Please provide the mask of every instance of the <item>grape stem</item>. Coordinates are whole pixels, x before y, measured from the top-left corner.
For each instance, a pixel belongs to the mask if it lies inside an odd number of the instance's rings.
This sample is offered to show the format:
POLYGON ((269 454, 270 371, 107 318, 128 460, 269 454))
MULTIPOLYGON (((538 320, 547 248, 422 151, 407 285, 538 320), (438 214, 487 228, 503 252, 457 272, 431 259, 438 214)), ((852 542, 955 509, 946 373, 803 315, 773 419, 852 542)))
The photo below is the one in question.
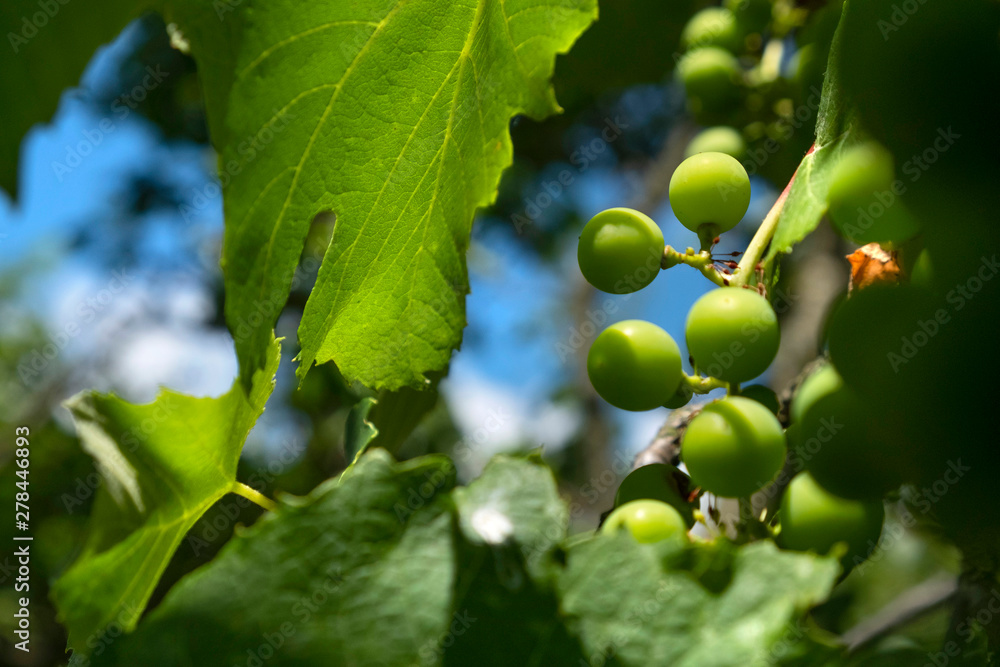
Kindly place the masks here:
POLYGON ((689 248, 683 253, 676 251, 669 245, 665 247, 661 265, 664 270, 678 264, 685 264, 696 268, 712 282, 720 286, 728 284, 725 279, 715 267, 711 253, 705 250, 695 253, 693 248, 689 248))
MULTIPOLYGON (((777 228, 781 213, 799 169, 796 169, 786 186, 761 224, 747 248, 728 282, 729 286, 742 287, 747 285, 756 271, 757 265, 760 261, 777 228)), ((815 149, 815 144, 807 151, 806 155, 813 153, 815 149)))
POLYGON ((272 500, 268 498, 251 487, 237 481, 233 481, 230 491, 243 497, 258 505, 265 510, 273 512, 277 510, 277 504, 272 500))
POLYGON ((729 389, 729 384, 716 378, 705 378, 698 376, 689 376, 682 373, 682 383, 686 385, 693 393, 700 394, 705 394, 715 389, 722 388, 729 389))
POLYGON ((710 223, 703 223, 698 228, 697 233, 700 243, 700 248, 702 252, 710 252, 716 241, 720 233, 718 225, 710 223))

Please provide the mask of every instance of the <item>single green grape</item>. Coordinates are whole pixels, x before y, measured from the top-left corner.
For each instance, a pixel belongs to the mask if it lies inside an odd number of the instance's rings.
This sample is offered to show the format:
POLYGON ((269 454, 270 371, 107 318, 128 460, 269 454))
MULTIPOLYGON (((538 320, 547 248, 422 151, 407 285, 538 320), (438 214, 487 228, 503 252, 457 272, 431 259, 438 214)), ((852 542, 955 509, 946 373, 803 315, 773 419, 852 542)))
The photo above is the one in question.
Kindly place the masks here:
POLYGON ((793 81, 804 90, 813 82, 821 82, 825 67, 825 59, 820 57, 819 50, 815 44, 805 44, 794 54, 792 65, 793 81))
POLYGON ((689 157, 680 164, 671 177, 668 188, 669 201, 676 217, 688 229, 697 232, 702 225, 714 225, 716 234, 730 230, 738 224, 748 210, 751 194, 750 181, 745 169, 734 157, 718 152, 704 152, 689 157))
POLYGON ((897 199, 887 207, 874 198, 864 202, 830 205, 830 217, 834 226, 843 237, 859 245, 876 243, 891 249, 919 234, 921 226, 902 202, 897 199))
POLYGON ((795 461, 797 463, 799 462, 798 453, 801 441, 799 435, 801 431, 801 424, 797 423, 790 423, 785 430, 786 446, 789 451, 794 453, 795 461))
POLYGON ((661 406, 674 395, 681 381, 682 367, 679 347, 670 335, 660 327, 642 320, 626 320, 610 326, 599 335, 590 348, 587 360, 588 375, 594 388, 603 399, 618 408, 633 411, 650 410, 661 406))
POLYGON ((835 165, 831 173, 828 194, 828 198, 831 203, 869 197, 874 191, 890 189, 895 178, 893 155, 877 143, 868 142, 856 145, 845 151, 835 165))
POLYGON ((684 154, 686 158, 700 153, 715 152, 727 154, 738 160, 745 156, 747 149, 746 141, 740 132, 732 127, 722 125, 704 129, 694 136, 687 146, 684 154))
POLYGON ((934 284, 934 269, 931 254, 928 248, 924 248, 918 254, 910 270, 910 278, 911 284, 925 288, 932 288, 934 284))
POLYGON ((665 245, 661 230, 652 219, 638 211, 626 208, 612 208, 599 213, 592 218, 583 229, 578 244, 578 262, 582 273, 589 283, 602 291, 615 294, 632 293, 648 285, 658 275, 665 245))
POLYGON ((780 409, 780 403, 775 392, 767 386, 759 384, 754 384, 740 388, 739 395, 757 402, 768 408, 773 414, 777 415, 780 409))
POLYGON ((682 488, 686 488, 690 483, 687 475, 670 464, 656 463, 641 466, 628 474, 618 487, 614 503, 615 508, 636 500, 649 499, 661 501, 670 505, 680 513, 689 528, 695 524, 691 505, 684 500, 677 489, 680 482, 682 488))
POLYGON ((732 11, 723 7, 708 7, 694 14, 685 26, 682 32, 681 39, 682 46, 687 49, 712 46, 718 47, 731 51, 736 50, 742 41, 736 18, 732 11))
POLYGON ((656 500, 644 499, 631 501, 620 506, 609 515, 602 526, 601 531, 605 533, 613 533, 623 528, 627 529, 636 541, 642 543, 654 543, 670 538, 685 538, 688 528, 682 516, 672 507, 666 503, 656 500))
POLYGON ((800 423, 809 407, 822 397, 837 390, 843 386, 843 381, 832 364, 826 363, 808 376, 797 389, 791 403, 790 412, 790 419, 792 423, 800 423))
POLYGON ((770 23, 772 15, 771 0, 725 0, 723 6, 733 12, 739 27, 743 32, 750 33, 762 32, 770 23))
POLYGON ((683 407, 689 403, 693 396, 693 392, 689 386, 684 382, 681 382, 673 396, 664 403, 663 407, 670 409, 677 409, 683 407))
POLYGON ((884 519, 884 510, 882 502, 864 502, 841 498, 823 489, 809 473, 803 473, 796 476, 789 484, 784 493, 780 507, 780 519, 781 531, 777 540, 783 548, 800 551, 811 551, 825 555, 837 543, 847 543, 848 550, 842 561, 849 567, 866 558, 878 543, 884 519))
POLYGON ((681 456, 694 483, 705 490, 722 497, 746 497, 763 487, 775 477, 782 467, 786 453, 785 437, 778 419, 764 406, 750 399, 736 396, 731 396, 709 404, 689 423, 682 439, 681 456))
POLYGON ((677 65, 677 73, 693 110, 697 113, 716 111, 722 111, 738 99, 740 92, 738 83, 741 73, 739 62, 733 54, 726 50, 715 46, 707 46, 692 49, 681 58, 677 65))
POLYGON ((875 500, 902 484, 904 473, 912 463, 907 460, 894 433, 892 424, 868 407, 864 400, 845 385, 835 390, 820 396, 806 409, 796 436, 795 453, 818 483, 829 492, 843 498, 857 500, 875 500))
POLYGON ((955 351, 942 344, 939 334, 943 323, 935 317, 945 302, 941 297, 920 286, 900 284, 896 285, 873 285, 861 290, 855 290, 849 298, 840 303, 830 317, 828 328, 828 347, 831 360, 846 385, 867 397, 882 401, 899 392, 901 377, 910 377, 914 383, 936 382, 943 366, 952 363, 955 351))
POLYGON ((847 239, 859 244, 876 243, 898 245, 915 236, 920 230, 919 222, 914 218, 900 198, 902 191, 896 183, 893 156, 876 142, 866 142, 845 151, 832 170, 828 195, 830 217, 838 231, 847 239))
POLYGON ((767 299, 752 290, 736 288, 718 288, 702 296, 689 311, 685 331, 688 350, 699 371, 724 381, 738 383, 753 379, 765 371, 776 356, 780 341, 780 336, 777 318, 767 299))

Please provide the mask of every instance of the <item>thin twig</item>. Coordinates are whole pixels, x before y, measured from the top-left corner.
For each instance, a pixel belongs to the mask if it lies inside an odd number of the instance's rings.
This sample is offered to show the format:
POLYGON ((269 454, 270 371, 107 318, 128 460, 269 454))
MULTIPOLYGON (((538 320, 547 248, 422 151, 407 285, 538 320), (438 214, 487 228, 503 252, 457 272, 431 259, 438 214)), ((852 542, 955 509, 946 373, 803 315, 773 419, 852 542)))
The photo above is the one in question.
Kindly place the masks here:
POLYGON ((668 418, 659 430, 656 436, 650 444, 637 455, 633 465, 633 469, 652 463, 668 463, 676 465, 679 461, 680 443, 687 424, 702 408, 702 404, 693 404, 682 408, 671 410, 668 418))
POLYGON ((922 616, 950 602, 957 595, 958 583, 954 576, 932 578, 905 592, 886 605, 879 612, 858 624, 843 634, 842 639, 847 646, 849 652, 855 652, 861 648, 922 616))

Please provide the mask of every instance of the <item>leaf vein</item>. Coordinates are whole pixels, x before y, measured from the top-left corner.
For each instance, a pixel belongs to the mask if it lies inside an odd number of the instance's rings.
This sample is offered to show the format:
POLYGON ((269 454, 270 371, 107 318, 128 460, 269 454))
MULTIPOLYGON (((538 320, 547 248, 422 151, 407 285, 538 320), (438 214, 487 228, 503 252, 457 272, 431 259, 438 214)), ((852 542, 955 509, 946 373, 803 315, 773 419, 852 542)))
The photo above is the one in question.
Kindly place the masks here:
MULTIPOLYGON (((374 38, 397 13, 407 0, 399 0, 380 22, 377 27, 368 38, 364 45, 345 70, 335 86, 335 90, 313 132, 295 169, 295 174, 287 195, 278 215, 267 243, 267 249, 264 260, 263 273, 267 275, 276 236, 283 223, 289 204, 295 191, 299 176, 302 172, 302 168, 320 131, 333 108, 345 82, 374 42, 374 38)), ((258 300, 263 299, 266 282, 262 278, 258 292, 258 300)))
POLYGON ((239 72, 236 78, 237 81, 242 80, 245 76, 278 50, 304 37, 335 27, 341 27, 351 25, 360 25, 378 28, 379 24, 371 21, 346 20, 325 23, 292 35, 263 50, 256 58, 239 72))

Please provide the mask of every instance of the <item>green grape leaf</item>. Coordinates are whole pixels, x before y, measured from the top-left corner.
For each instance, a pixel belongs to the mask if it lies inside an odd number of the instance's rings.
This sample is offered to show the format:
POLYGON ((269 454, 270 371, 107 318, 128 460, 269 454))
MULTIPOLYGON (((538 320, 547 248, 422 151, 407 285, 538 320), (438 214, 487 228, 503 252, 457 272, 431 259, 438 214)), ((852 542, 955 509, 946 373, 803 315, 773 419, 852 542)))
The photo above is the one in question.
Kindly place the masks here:
POLYGON ((376 388, 421 387, 427 373, 444 368, 461 339, 468 282, 465 257, 474 211, 494 200, 501 172, 513 160, 508 121, 521 112, 538 119, 559 110, 549 83, 557 53, 565 52, 596 16, 596 0, 363 0, 347 3, 300 3, 289 0, 237 5, 219 21, 212 3, 181 0, 173 15, 188 38, 207 85, 224 88, 205 97, 215 142, 220 149, 226 223, 223 254, 227 321, 235 338, 243 376, 261 365, 264 348, 289 291, 312 219, 325 211, 336 214, 334 233, 300 324, 301 378, 312 364, 334 360, 346 378, 376 388), (232 57, 219 55, 218 38, 236 54, 232 57))
POLYGON ((562 611, 583 642, 586 655, 614 655, 622 665, 673 665, 677 667, 734 667, 776 663, 776 647, 803 634, 797 623, 804 611, 827 597, 840 571, 836 559, 779 551, 772 542, 758 542, 712 555, 713 545, 694 545, 687 547, 661 543, 654 548, 638 544, 626 534, 586 541, 570 551, 566 571, 561 583, 562 611), (690 572, 677 566, 687 561, 694 566, 690 572))
POLYGON ((770 266, 778 255, 787 253, 819 225, 828 207, 827 196, 831 172, 845 148, 855 141, 857 133, 854 113, 843 95, 843 88, 840 82, 840 67, 841 51, 851 46, 844 43, 844 26, 850 3, 846 3, 831 46, 818 113, 814 148, 800 163, 783 207, 765 260, 770 266))
POLYGON ((454 606, 461 630, 440 644, 444 665, 577 665, 584 657, 578 642, 558 619, 558 600, 553 583, 560 566, 552 556, 565 538, 568 515, 566 504, 560 499, 552 472, 535 453, 526 457, 498 456, 491 460, 479 478, 454 492, 461 534, 459 558, 464 565, 459 575, 454 606))
POLYGON ((471 486, 455 490, 455 468, 447 458, 433 455, 397 464, 384 449, 371 449, 345 474, 321 485, 305 498, 285 497, 276 511, 230 541, 213 562, 179 582, 131 634, 111 642, 97 665, 254 664, 285 666, 320 664, 460 665, 571 664, 613 654, 620 665, 737 666, 781 663, 790 656, 817 655, 807 628, 798 625, 804 611, 827 597, 840 571, 837 559, 780 551, 769 541, 740 546, 724 541, 710 544, 669 541, 655 545, 638 545, 627 534, 599 535, 565 546, 566 505, 559 499, 552 474, 536 457, 497 457, 471 486), (545 552, 552 556, 542 568, 532 555, 545 552))
POLYGON ((460 524, 467 539, 474 544, 496 545, 511 542, 519 544, 526 555, 535 556, 543 554, 562 542, 566 535, 568 516, 566 505, 560 498, 552 472, 536 454, 528 458, 504 456, 498 456, 492 459, 479 478, 466 487, 455 489, 455 501, 459 511, 460 524))
POLYGON ((439 402, 438 378, 422 389, 402 388, 394 391, 382 390, 377 394, 377 402, 370 414, 370 421, 379 433, 371 446, 382 447, 392 453, 397 453, 417 427, 439 402))
POLYGON ((349 461, 356 462, 377 436, 379 431, 369 420, 369 413, 377 401, 369 396, 360 400, 352 407, 347 416, 345 427, 345 458, 349 461))
POLYGON ((247 436, 270 396, 280 355, 279 341, 271 340, 266 366, 255 374, 249 398, 237 381, 226 395, 216 398, 195 398, 164 389, 152 404, 132 405, 115 396, 84 391, 65 402, 71 412, 84 449, 94 458, 104 482, 96 497, 89 535, 79 557, 54 585, 53 597, 69 633, 69 646, 82 653, 103 641, 103 633, 111 626, 128 632, 135 626, 162 573, 185 534, 206 510, 233 488, 239 456, 247 436))
POLYGON ((455 575, 454 518, 447 496, 454 483, 454 467, 445 457, 433 456, 396 464, 384 450, 375 449, 364 455, 349 475, 322 484, 305 499, 288 499, 277 511, 232 540, 210 564, 179 582, 134 633, 112 644, 106 663, 132 667, 136 665, 217 665, 254 664, 251 657, 270 667, 293 665, 393 665, 428 664, 424 656, 452 623, 451 592, 455 575))
POLYGON ((18 159, 21 141, 33 125, 49 121, 56 110, 63 90, 76 84, 97 47, 112 40, 137 13, 139 3, 134 0, 109 0, 102 2, 98 12, 92 3, 60 0, 6 0, 0 4, 0 30, 4 43, 0 51, 0 106, 3 110, 4 129, 0 136, 0 184, 14 199, 17 195, 18 159))

